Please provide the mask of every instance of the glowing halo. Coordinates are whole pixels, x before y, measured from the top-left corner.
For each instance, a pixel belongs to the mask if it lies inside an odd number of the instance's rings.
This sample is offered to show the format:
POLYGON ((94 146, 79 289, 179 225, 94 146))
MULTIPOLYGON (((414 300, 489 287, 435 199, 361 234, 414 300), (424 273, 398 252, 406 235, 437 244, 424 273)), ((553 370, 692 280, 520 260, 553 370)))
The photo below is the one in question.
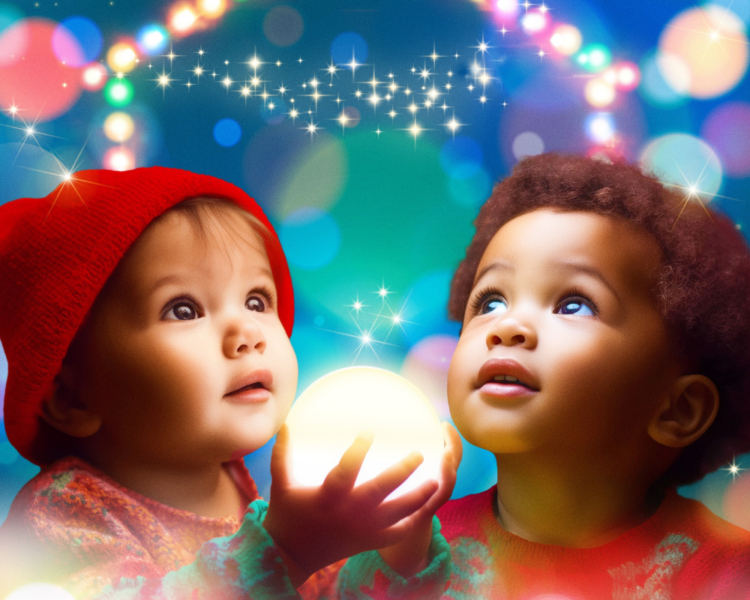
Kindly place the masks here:
POLYGON ((319 379, 303 392, 293 407, 286 422, 290 434, 292 477, 302 485, 316 486, 321 484, 330 470, 337 465, 342 455, 360 432, 367 430, 374 434, 374 442, 365 459, 355 485, 371 479, 415 450, 423 455, 424 461, 410 478, 392 493, 392 498, 415 488, 427 479, 437 479, 443 448, 442 430, 436 412, 422 392, 410 382, 402 377, 386 370, 370 367, 351 367, 332 372, 319 379))

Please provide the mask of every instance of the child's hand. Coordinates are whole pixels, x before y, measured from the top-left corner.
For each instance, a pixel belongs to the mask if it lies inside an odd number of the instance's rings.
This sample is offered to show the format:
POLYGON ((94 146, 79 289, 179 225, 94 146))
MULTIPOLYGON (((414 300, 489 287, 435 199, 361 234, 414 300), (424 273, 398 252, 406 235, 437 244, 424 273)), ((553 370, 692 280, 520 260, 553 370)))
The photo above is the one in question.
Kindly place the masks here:
POLYGON ((401 575, 407 577, 417 573, 426 567, 429 561, 429 550, 432 537, 432 518, 436 511, 450 498, 456 482, 457 470, 462 458, 462 446, 461 439, 454 427, 445 422, 443 424, 445 447, 441 465, 441 471, 438 491, 409 520, 413 522, 413 528, 406 538, 397 544, 380 550, 380 554, 384 561, 401 575))
POLYGON ((284 554, 293 584, 300 585, 314 572, 341 559, 366 551, 393 545, 410 533, 416 522, 414 516, 419 514, 419 522, 425 519, 420 508, 435 504, 429 517, 445 500, 438 503, 428 502, 438 488, 438 483, 432 480, 397 498, 384 502, 385 498, 414 472, 422 461, 422 456, 415 451, 376 477, 354 488, 354 484, 366 454, 372 443, 372 435, 360 434, 342 457, 338 465, 332 469, 320 487, 300 487, 293 484, 289 475, 287 462, 288 444, 288 430, 284 425, 278 433, 271 461, 272 481, 269 506, 264 526, 284 554))

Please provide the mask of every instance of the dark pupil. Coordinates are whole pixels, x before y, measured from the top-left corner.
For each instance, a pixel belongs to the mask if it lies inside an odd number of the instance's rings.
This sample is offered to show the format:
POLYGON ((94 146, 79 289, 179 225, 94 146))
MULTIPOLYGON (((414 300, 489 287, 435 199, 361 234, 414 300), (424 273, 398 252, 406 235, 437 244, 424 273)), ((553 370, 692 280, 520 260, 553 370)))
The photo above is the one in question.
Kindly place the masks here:
POLYGON ((247 303, 247 307, 251 310, 262 311, 264 307, 263 301, 256 297, 248 299, 247 303))
POLYGON ((581 303, 577 302, 572 302, 565 305, 562 310, 563 314, 571 314, 579 311, 582 305, 581 303))
POLYGON ((189 320, 194 318, 195 313, 193 308, 188 305, 183 304, 177 305, 174 309, 174 313, 177 319, 182 320, 189 320))

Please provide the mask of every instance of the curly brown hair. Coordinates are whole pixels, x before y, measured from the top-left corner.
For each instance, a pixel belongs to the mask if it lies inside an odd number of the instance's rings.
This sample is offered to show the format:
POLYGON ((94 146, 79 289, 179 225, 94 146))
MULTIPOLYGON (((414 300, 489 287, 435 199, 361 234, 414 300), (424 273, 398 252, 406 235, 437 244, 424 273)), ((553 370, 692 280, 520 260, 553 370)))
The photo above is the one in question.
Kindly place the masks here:
POLYGON ((518 163, 510 176, 498 183, 475 221, 476 232, 452 280, 449 306, 451 319, 462 321, 479 262, 490 241, 503 225, 519 215, 543 208, 565 211, 585 211, 624 220, 650 233, 662 249, 662 265, 654 292, 666 324, 676 337, 681 353, 699 373, 706 375, 716 384, 720 394, 720 407, 714 422, 703 436, 685 449, 659 481, 665 485, 682 485, 694 482, 750 449, 750 255, 746 242, 729 219, 669 189, 635 165, 552 153, 526 158, 518 163))

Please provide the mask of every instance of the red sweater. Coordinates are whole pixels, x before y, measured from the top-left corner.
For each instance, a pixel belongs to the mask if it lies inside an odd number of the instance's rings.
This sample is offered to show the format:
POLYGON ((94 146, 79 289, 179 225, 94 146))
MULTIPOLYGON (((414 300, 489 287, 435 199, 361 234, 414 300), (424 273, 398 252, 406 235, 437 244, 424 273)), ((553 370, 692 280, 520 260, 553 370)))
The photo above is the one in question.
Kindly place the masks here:
POLYGON ((509 600, 599 600, 750 600, 750 533, 717 517, 699 502, 682 498, 675 492, 670 492, 654 516, 610 543, 595 548, 579 549, 529 542, 502 529, 495 515, 496 487, 485 492, 449 502, 438 511, 443 533, 451 547, 453 573, 445 598, 501 598, 509 600))

